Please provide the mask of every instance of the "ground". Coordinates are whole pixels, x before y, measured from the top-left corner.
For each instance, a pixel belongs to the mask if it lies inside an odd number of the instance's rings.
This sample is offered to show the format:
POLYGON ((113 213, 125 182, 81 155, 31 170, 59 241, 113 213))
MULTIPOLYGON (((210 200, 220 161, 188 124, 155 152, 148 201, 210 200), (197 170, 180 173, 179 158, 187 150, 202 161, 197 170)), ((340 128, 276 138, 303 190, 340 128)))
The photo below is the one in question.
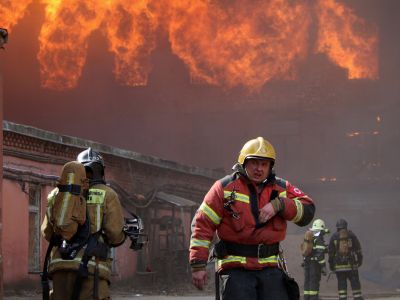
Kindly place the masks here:
MULTIPOLYGON (((131 295, 114 295, 112 299, 115 300, 170 300, 174 299, 181 300, 214 300, 214 295, 204 296, 163 296, 165 295, 148 296, 140 294, 133 294, 131 295)), ((12 300, 26 300, 30 299, 35 300, 40 300, 42 299, 40 295, 32 296, 11 296, 3 297, 3 299, 12 300)), ((366 296, 365 299, 384 300, 400 300, 400 296, 388 296, 384 297, 374 296, 366 296)), ((331 299, 338 299, 333 296, 326 296, 321 298, 321 300, 326 299, 326 300, 331 299)), ((348 298, 351 299, 353 298, 348 298)))

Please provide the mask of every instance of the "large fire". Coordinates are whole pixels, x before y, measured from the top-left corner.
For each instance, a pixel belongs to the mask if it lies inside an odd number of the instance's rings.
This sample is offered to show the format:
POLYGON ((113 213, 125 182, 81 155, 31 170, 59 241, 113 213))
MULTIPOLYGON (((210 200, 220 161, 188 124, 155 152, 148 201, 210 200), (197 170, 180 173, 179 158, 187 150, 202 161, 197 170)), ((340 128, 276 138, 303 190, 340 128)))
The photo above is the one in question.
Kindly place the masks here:
POLYGON ((13 26, 17 24, 19 20, 23 17, 27 7, 30 3, 33 0, 20 0, 16 1, 6 0, 0 0, 0 27, 8 29, 9 32, 13 26))
MULTIPOLYGON (((303 1, 281 0, 139 0, 40 0, 45 8, 45 20, 39 36, 40 49, 38 54, 41 70, 41 80, 43 87, 60 90, 74 88, 77 84, 86 60, 89 35, 99 29, 108 40, 109 50, 115 57, 114 73, 118 82, 130 86, 145 85, 151 69, 150 57, 157 44, 157 34, 164 32, 168 35, 172 52, 184 61, 194 82, 202 82, 227 88, 243 86, 250 90, 258 90, 271 79, 296 79, 299 64, 312 52, 323 53, 334 63, 347 70, 349 79, 364 78, 374 79, 378 77, 377 46, 377 29, 358 16, 348 7, 333 0, 303 1), (319 30, 314 45, 310 45, 310 30, 312 25, 316 25, 319 30)), ((0 0, 1 27, 11 29, 23 16, 31 0, 0 0)))
POLYGON ((336 3, 335 0, 320 0, 316 9, 318 17, 318 29, 317 51, 324 53, 336 64, 348 70, 348 75, 349 79, 364 78, 374 79, 378 77, 377 44, 377 29, 373 26, 368 24, 362 19, 358 17, 348 8, 341 4, 336 3))

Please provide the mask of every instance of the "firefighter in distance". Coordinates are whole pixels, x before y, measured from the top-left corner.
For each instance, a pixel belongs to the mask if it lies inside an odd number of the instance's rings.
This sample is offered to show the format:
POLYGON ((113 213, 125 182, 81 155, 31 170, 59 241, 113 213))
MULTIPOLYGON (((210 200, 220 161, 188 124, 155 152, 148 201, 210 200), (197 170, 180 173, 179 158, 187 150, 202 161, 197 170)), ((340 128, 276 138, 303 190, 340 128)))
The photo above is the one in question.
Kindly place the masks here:
POLYGON ((304 262, 303 262, 305 278, 304 279, 304 300, 319 300, 319 291, 321 275, 326 275, 326 264, 325 255, 327 252, 327 245, 325 244, 324 235, 330 231, 326 228, 324 220, 316 219, 311 227, 305 234, 304 240, 301 246, 302 253, 304 262))
POLYGON ((363 259, 362 251, 360 243, 356 235, 350 230, 348 230, 348 225, 347 221, 343 219, 339 219, 336 224, 337 231, 332 235, 329 244, 329 264, 331 271, 335 272, 338 283, 338 292, 340 300, 347 300, 347 280, 349 280, 351 285, 354 300, 363 300, 360 281, 359 278, 358 268, 362 265, 363 259))

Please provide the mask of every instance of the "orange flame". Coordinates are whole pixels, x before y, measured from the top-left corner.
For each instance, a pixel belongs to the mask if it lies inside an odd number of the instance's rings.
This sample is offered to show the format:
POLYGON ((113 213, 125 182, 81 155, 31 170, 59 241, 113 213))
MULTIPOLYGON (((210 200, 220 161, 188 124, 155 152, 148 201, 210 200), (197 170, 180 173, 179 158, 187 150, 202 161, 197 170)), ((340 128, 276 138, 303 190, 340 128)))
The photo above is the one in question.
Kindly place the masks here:
POLYGON ((175 4, 169 27, 169 36, 173 52, 179 56, 187 65, 193 78, 210 84, 231 87, 242 85, 252 89, 258 89, 268 81, 274 78, 292 79, 296 77, 295 63, 305 57, 307 50, 308 28, 310 24, 307 7, 303 4, 289 5, 288 1, 281 0, 263 1, 250 0, 233 2, 228 5, 219 2, 202 0, 204 1, 174 1, 175 4))
POLYGON ((66 1, 56 0, 42 0, 47 4, 46 9, 46 18, 41 30, 39 37, 40 49, 38 54, 38 58, 41 64, 41 79, 43 87, 62 90, 72 88, 76 86, 86 60, 87 48, 88 47, 87 38, 94 30, 98 28, 103 18, 104 12, 104 8, 103 1, 91 0, 70 0, 66 1))
POLYGON ((318 32, 317 51, 326 54, 336 64, 348 70, 348 75, 349 79, 365 78, 374 79, 378 78, 377 45, 377 29, 373 26, 369 26, 366 21, 356 16, 350 8, 338 3, 334 0, 319 0, 316 9, 319 23, 318 32))
MULTIPOLYGON (((287 0, 242 0, 238 1, 218 0, 135 0, 41 0, 45 5, 46 14, 39 38, 40 49, 38 55, 42 86, 58 90, 74 88, 77 84, 86 60, 89 37, 93 31, 101 29, 108 41, 109 51, 115 55, 114 75, 119 83, 130 86, 145 85, 151 69, 150 59, 151 53, 156 47, 157 34, 162 33, 168 34, 172 52, 182 59, 187 66, 194 82, 202 82, 228 88, 243 86, 252 91, 257 91, 267 82, 273 79, 296 79, 299 62, 304 61, 309 51, 309 36, 313 12, 317 15, 318 35, 316 43, 316 51, 327 55, 332 62, 349 71, 349 78, 367 78, 374 79, 378 77, 377 49, 377 31, 360 18, 349 8, 332 0, 320 0, 314 2, 287 0)), ((32 0, 12 1, 12 5, 2 5, 2 15, 13 16, 5 21, 11 27, 22 17, 27 6, 32 0)))
POLYGON ((33 0, 22 0, 14 1, 4 0, 0 0, 0 14, 1 18, 0 22, 0 27, 5 28, 6 28, 10 33, 12 29, 24 15, 27 7, 32 1, 33 0))
POLYGON ((125 85, 132 86, 147 85, 147 77, 151 70, 150 59, 150 54, 155 47, 156 31, 158 19, 150 10, 148 6, 149 4, 147 0, 137 1, 126 1, 118 0, 113 3, 107 16, 106 20, 106 32, 109 42, 109 50, 115 54, 116 59, 114 71, 116 77, 119 82, 125 85))

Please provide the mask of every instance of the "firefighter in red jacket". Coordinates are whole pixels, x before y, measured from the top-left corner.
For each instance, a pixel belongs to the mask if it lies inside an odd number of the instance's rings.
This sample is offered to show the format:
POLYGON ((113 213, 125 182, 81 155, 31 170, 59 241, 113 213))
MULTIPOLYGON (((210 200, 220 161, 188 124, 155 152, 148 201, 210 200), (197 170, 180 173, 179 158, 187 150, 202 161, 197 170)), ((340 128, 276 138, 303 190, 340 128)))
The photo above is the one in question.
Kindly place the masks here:
POLYGON ((279 243, 285 238, 286 233, 287 221, 291 221, 300 226, 306 226, 313 219, 315 208, 312 200, 299 189, 283 179, 276 177, 273 171, 276 156, 273 146, 261 136, 247 142, 243 147, 239 155, 237 164, 233 167, 234 173, 216 181, 205 197, 195 216, 190 246, 190 264, 192 268, 192 282, 198 289, 202 289, 207 280, 206 266, 209 254, 210 245, 216 231, 219 241, 214 248, 214 253, 217 258, 217 271, 223 283, 221 292, 223 300, 250 299, 277 299, 284 300, 289 298, 284 281, 284 275, 282 270, 278 268, 279 243))

